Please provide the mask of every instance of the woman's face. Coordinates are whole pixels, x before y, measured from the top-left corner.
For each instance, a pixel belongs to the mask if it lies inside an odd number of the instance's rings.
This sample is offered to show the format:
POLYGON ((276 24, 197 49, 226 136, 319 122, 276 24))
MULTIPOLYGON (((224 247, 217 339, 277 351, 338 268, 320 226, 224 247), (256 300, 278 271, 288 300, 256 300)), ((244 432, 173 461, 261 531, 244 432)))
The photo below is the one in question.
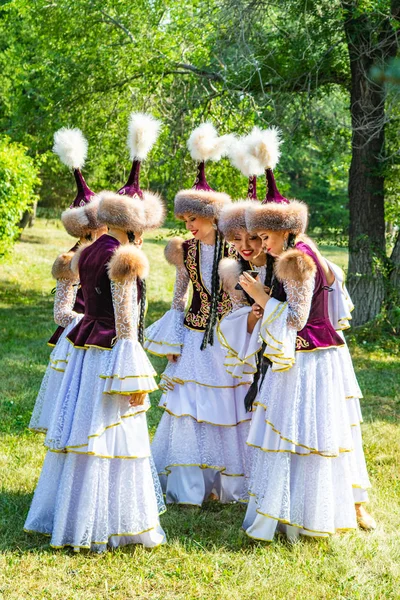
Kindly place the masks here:
POLYGON ((254 233, 250 233, 245 230, 240 230, 234 234, 234 239, 230 241, 237 251, 245 260, 250 262, 260 256, 263 251, 260 237, 254 233))
POLYGON ((288 231, 282 231, 262 230, 257 232, 261 239, 263 251, 269 254, 274 257, 279 256, 284 250, 284 245, 288 238, 288 231))
POLYGON ((209 219, 195 215, 185 214, 184 217, 184 222, 188 231, 193 235, 196 240, 202 241, 209 238, 211 233, 214 229, 213 222, 209 219))

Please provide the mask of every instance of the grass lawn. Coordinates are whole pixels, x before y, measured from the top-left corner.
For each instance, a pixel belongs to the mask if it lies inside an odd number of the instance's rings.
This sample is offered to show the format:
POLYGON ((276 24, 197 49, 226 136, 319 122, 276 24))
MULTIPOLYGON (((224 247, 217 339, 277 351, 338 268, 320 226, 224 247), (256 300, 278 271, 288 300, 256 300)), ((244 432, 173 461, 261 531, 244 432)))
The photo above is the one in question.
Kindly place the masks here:
MULTIPOLYGON (((370 508, 378 523, 377 531, 369 534, 360 531, 338 535, 326 540, 301 540, 293 545, 280 536, 271 544, 252 542, 240 530, 245 510, 240 506, 207 505, 203 508, 170 507, 161 520, 168 537, 168 545, 151 551, 138 547, 129 547, 101 555, 49 549, 47 537, 23 533, 23 526, 45 454, 42 437, 26 430, 50 351, 45 343, 53 331, 51 266, 56 254, 74 245, 59 223, 39 219, 33 229, 26 231, 9 259, 0 265, 0 379, 1 383, 0 406, 0 598, 24 600, 29 598, 54 600, 141 599, 183 600, 346 599, 400 598, 400 429, 399 425, 400 365, 400 341, 372 327, 365 327, 348 335, 358 377, 365 396, 362 405, 364 419, 363 432, 366 456, 372 484, 370 508)), ((173 287, 173 270, 162 257, 165 230, 146 238, 144 248, 151 262, 148 323, 159 317, 169 308, 173 287)), ((347 265, 346 249, 325 247, 323 253, 343 266, 347 265)), ((152 434, 161 416, 155 392, 149 421, 152 434)), ((159 373, 165 364, 160 358, 153 361, 159 373)))

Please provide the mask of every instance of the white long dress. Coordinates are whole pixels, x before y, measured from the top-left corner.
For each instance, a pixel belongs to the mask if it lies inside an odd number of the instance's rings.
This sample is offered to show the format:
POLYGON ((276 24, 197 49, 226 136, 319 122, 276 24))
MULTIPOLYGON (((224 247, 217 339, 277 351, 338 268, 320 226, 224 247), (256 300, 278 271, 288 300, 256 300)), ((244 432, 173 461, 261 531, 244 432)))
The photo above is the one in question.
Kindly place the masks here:
MULTIPOLYGON (((284 529, 289 536, 305 535, 326 536, 338 530, 356 528, 354 503, 368 501, 366 489, 370 486, 364 458, 360 425, 362 421, 359 399, 362 395, 357 382, 347 345, 315 352, 295 352, 296 329, 287 324, 291 317, 302 314, 302 320, 307 317, 313 291, 296 284, 287 286, 288 302, 269 301, 263 316, 252 335, 247 334, 246 327, 248 309, 244 308, 225 318, 220 325, 220 335, 230 343, 226 348, 230 371, 239 375, 254 366, 255 357, 263 340, 266 344, 265 354, 273 363, 260 387, 247 444, 252 448, 252 472, 249 485, 249 503, 243 527, 250 537, 270 541, 277 527, 284 529), (231 321, 235 320, 236 334, 233 339, 231 321)), ((328 295, 330 320, 337 330, 348 329, 352 304, 344 284, 343 272, 336 265, 329 263, 336 277, 332 292, 328 295)))
POLYGON ((65 328, 53 349, 50 355, 49 362, 39 390, 29 425, 31 431, 46 433, 48 428, 50 416, 53 410, 55 398, 61 386, 66 366, 68 362, 71 351, 71 345, 66 338, 70 332, 79 322, 84 316, 68 309, 74 305, 77 292, 78 279, 63 279, 57 279, 54 306, 54 319, 56 324, 65 328))
POLYGON ((69 353, 47 422, 45 444, 48 450, 25 525, 25 530, 51 535, 51 546, 56 548, 71 546, 77 551, 82 548, 103 552, 108 546, 115 547, 137 542, 151 548, 165 542, 165 535, 160 525, 159 515, 165 508, 161 489, 152 458, 146 420, 146 412, 150 405, 147 395, 144 406, 130 407, 129 396, 136 392, 149 392, 155 389, 154 371, 137 339, 137 292, 136 281, 122 283, 110 282, 116 323, 117 341, 110 351, 92 347, 85 349, 75 347, 69 343, 69 353))
MULTIPOLYGON (((190 329, 184 325, 185 309, 190 280, 187 268, 178 266, 172 307, 160 320, 152 324, 146 331, 146 349, 155 354, 164 356, 170 353, 180 355, 176 363, 169 363, 161 378, 160 387, 164 390, 159 405, 164 411, 152 444, 154 458, 167 503, 200 505, 213 493, 224 503, 247 500, 248 450, 246 443, 251 416, 244 410, 244 398, 251 378, 237 380, 225 371, 224 363, 225 353, 218 340, 215 331, 214 344, 201 351, 203 332, 190 329)), ((200 267, 202 280, 206 288, 210 291, 214 251, 214 246, 200 243, 200 267)))

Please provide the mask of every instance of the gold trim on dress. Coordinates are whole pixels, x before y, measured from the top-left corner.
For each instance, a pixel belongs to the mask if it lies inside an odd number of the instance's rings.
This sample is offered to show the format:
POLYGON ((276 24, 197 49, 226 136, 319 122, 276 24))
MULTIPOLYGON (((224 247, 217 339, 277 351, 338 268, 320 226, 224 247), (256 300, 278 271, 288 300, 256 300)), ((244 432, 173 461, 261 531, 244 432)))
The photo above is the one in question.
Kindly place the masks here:
POLYGON ((203 423, 213 425, 213 426, 224 427, 228 428, 229 427, 236 427, 241 424, 251 421, 251 416, 249 419, 245 419, 240 421, 235 424, 220 424, 207 421, 203 420, 197 420, 197 418, 190 414, 182 413, 184 414, 178 415, 169 410, 165 405, 162 405, 158 407, 161 408, 166 411, 169 415, 174 417, 176 418, 189 417, 191 418, 198 423, 203 423))
POLYGON ((171 468, 182 467, 198 467, 203 470, 208 469, 219 471, 221 475, 229 477, 247 477, 244 473, 239 474, 235 474, 225 473, 226 467, 209 465, 205 463, 195 463, 191 464, 179 463, 170 464, 164 467, 164 470, 157 474, 160 476, 163 475, 168 477, 171 473, 171 468))
POLYGON ((153 373, 148 374, 144 375, 136 375, 121 377, 120 376, 115 374, 110 376, 104 375, 100 375, 98 376, 102 379, 114 379, 123 380, 133 378, 144 378, 142 379, 152 378, 157 374, 154 370, 153 373))
POLYGON ((199 382, 194 380, 184 380, 174 377, 170 378, 162 374, 161 379, 160 386, 162 385, 162 381, 165 380, 167 383, 174 384, 184 385, 186 383, 193 383, 200 386, 216 389, 235 389, 240 386, 244 385, 248 385, 248 382, 241 382, 236 385, 226 386, 216 386, 199 382))
MULTIPOLYGON (((295 523, 291 523, 291 522, 281 518, 275 517, 267 513, 262 512, 259 508, 256 508, 256 512, 260 515, 271 519, 279 522, 283 524, 298 528, 313 533, 324 535, 333 535, 338 532, 345 531, 352 531, 358 528, 357 527, 345 528, 338 528, 333 531, 324 531, 311 529, 299 524, 295 523)), ((249 491, 248 494, 253 497, 254 497, 258 505, 258 496, 255 494, 249 491)), ((252 536, 248 534, 245 529, 247 535, 252 536)), ((273 541, 271 540, 265 540, 268 541, 273 541)))
MULTIPOLYGON (((312 454, 317 454, 326 457, 333 458, 339 455, 330 455, 316 448, 310 447, 295 441, 289 439, 283 436, 281 432, 277 430, 273 423, 264 418, 265 423, 270 426, 273 432, 279 435, 282 440, 304 449, 310 450, 312 454)), ((259 406, 266 411, 268 407, 264 404, 259 402, 254 402, 254 406, 259 406)), ((349 449, 339 448, 339 453, 351 452, 355 449, 349 449)), ((280 452, 290 452, 304 456, 308 453, 298 453, 288 450, 280 450, 280 452)), ((274 450, 270 450, 257 446, 253 446, 267 452, 277 452, 274 450)), ((247 441, 246 444, 251 445, 247 441)))
POLYGON ((333 345, 325 347, 318 347, 313 349, 307 350, 298 350, 296 347, 296 353, 302 353, 320 351, 330 349, 339 348, 343 347, 347 344, 344 343, 343 344, 333 345))
POLYGON ((172 343, 164 341, 156 341, 146 337, 144 342, 148 342, 153 343, 159 345, 163 345, 175 347, 176 346, 183 346, 183 343, 172 343))
MULTIPOLYGON (((90 545, 80 545, 71 543, 67 543, 60 546, 50 544, 50 547, 57 549, 62 549, 68 547, 86 549, 90 550, 92 545, 107 545, 112 537, 124 537, 126 536, 131 537, 141 535, 156 529, 156 528, 160 526, 160 522, 158 524, 142 531, 135 533, 127 532, 129 533, 117 533, 109 535, 106 542, 91 541, 90 545)), ((52 534, 47 533, 37 530, 29 530, 24 528, 24 532, 44 535, 52 538, 52 534)), ((162 544, 162 542, 156 546, 152 546, 152 549, 162 544)), ((161 512, 160 511, 159 515, 164 514, 165 510, 161 512)))

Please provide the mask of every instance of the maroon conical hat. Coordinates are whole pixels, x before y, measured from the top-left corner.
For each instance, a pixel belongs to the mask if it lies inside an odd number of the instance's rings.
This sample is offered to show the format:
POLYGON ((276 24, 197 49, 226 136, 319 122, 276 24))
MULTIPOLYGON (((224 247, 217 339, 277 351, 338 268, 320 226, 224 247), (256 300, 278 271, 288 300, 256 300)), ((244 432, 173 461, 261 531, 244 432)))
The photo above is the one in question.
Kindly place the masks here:
POLYGON ((206 191, 214 191, 209 185, 206 178, 205 171, 205 161, 202 161, 198 164, 197 169, 197 174, 195 182, 193 186, 192 185, 192 189, 206 191))
POLYGON ((268 168, 265 170, 267 187, 266 197, 262 203, 265 204, 270 202, 281 203, 289 204, 289 200, 282 196, 277 187, 276 183, 272 169, 268 168))
POLYGON ((159 194, 141 190, 140 185, 140 177, 141 163, 147 156, 157 139, 161 123, 150 115, 142 113, 131 113, 128 136, 128 145, 130 149, 132 164, 131 170, 126 184, 119 189, 117 193, 104 191, 100 195, 99 219, 109 226, 113 226, 125 231, 141 232, 160 227, 165 217, 165 206, 159 194))
POLYGON ((143 192, 140 187, 140 177, 141 161, 135 158, 133 161, 131 170, 127 181, 125 185, 119 189, 117 193, 121 195, 126 195, 132 197, 138 197, 143 200, 143 192))
POLYGON ((77 187, 77 194, 74 200, 69 207, 70 209, 75 208, 82 207, 89 203, 94 198, 95 194, 88 186, 79 168, 75 168, 73 171, 77 187))
POLYGON ((207 160, 218 161, 227 154, 228 146, 231 140, 231 136, 223 136, 219 137, 214 127, 211 123, 207 122, 202 124, 193 131, 190 136, 187 143, 192 158, 197 164, 197 173, 195 182, 192 188, 181 190, 176 194, 174 202, 174 213, 176 218, 183 219, 185 214, 194 214, 204 218, 217 219, 223 206, 231 201, 230 197, 225 193, 214 191, 210 186, 207 181, 205 173, 205 164, 207 160))
POLYGON ((250 200, 258 201, 257 194, 257 177, 256 175, 252 175, 248 177, 248 185, 247 198, 250 200))

